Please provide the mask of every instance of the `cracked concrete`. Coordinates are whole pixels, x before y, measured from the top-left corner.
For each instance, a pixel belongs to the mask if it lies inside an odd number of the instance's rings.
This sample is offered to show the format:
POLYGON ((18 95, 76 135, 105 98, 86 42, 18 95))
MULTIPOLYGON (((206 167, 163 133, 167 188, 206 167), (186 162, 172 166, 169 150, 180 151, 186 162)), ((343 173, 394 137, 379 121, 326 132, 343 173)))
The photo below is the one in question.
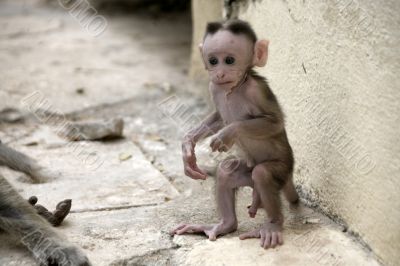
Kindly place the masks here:
MULTIPOLYGON (((101 36, 94 38, 84 32, 68 13, 42 6, 9 2, 0 3, 0 100, 0 109, 7 107, 20 108, 26 114, 24 123, 0 124, 0 138, 6 143, 36 158, 53 173, 54 179, 40 184, 29 183, 26 176, 4 168, 0 170, 25 198, 34 195, 39 196, 39 203, 52 208, 56 202, 65 198, 72 198, 72 212, 58 229, 72 241, 83 248, 94 265, 353 265, 379 265, 369 251, 325 216, 301 204, 298 208, 292 209, 285 205, 285 245, 273 250, 261 250, 257 240, 240 241, 237 235, 262 223, 263 214, 261 210, 255 219, 248 218, 246 205, 251 201, 251 189, 238 190, 237 208, 239 219, 239 230, 212 243, 200 235, 169 236, 168 231, 179 222, 216 222, 218 218, 214 201, 214 177, 201 181, 191 180, 183 175, 180 151, 181 123, 165 116, 158 107, 158 103, 175 94, 196 116, 201 117, 207 112, 206 100, 193 91, 206 89, 204 84, 194 84, 186 78, 190 46, 190 19, 187 15, 177 14, 154 18, 141 14, 106 16, 110 28, 101 36), (37 90, 52 104, 48 114, 55 112, 72 121, 122 117, 125 123, 124 138, 105 142, 96 141, 68 142, 56 134, 58 125, 36 117, 21 105, 21 99, 37 90), (120 159, 120 154, 130 154, 125 161, 120 159), (94 155, 100 164, 89 163, 94 155)), ((33 265, 34 261, 24 248, 4 234, 0 234, 0 265, 33 265)), ((203 152, 202 158, 207 158, 207 152, 203 152)))

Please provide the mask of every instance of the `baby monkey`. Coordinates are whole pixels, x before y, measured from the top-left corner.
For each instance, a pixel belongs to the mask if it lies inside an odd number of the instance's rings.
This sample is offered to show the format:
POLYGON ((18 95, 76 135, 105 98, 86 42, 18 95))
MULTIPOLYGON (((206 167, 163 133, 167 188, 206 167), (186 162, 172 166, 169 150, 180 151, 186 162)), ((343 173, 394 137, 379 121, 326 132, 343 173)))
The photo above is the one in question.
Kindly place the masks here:
POLYGON ((240 239, 254 238, 261 238, 260 244, 263 248, 274 247, 283 243, 282 228, 284 219, 282 213, 279 193, 282 190, 288 201, 293 204, 298 202, 298 195, 295 189, 292 179, 294 160, 291 147, 288 141, 284 125, 284 115, 275 96, 271 90, 265 78, 261 77, 252 68, 256 66, 261 67, 266 65, 268 54, 268 40, 258 40, 254 31, 248 23, 240 20, 230 20, 223 22, 213 22, 208 24, 200 49, 205 66, 209 73, 210 81, 209 89, 216 109, 198 126, 185 135, 182 146, 184 169, 186 175, 194 179, 206 179, 206 173, 199 168, 196 162, 195 147, 198 141, 209 136, 213 136, 210 144, 212 151, 227 152, 235 143, 243 153, 243 158, 228 159, 220 163, 217 170, 216 199, 221 218, 218 224, 203 225, 195 224, 182 224, 176 227, 171 233, 180 235, 186 233, 205 233, 211 240, 215 240, 217 236, 222 235, 235 231, 238 225, 235 208, 235 190, 239 187, 248 186, 253 188, 253 201, 249 209, 249 216, 254 217, 259 207, 264 208, 268 215, 261 227, 249 232, 240 235, 240 239))

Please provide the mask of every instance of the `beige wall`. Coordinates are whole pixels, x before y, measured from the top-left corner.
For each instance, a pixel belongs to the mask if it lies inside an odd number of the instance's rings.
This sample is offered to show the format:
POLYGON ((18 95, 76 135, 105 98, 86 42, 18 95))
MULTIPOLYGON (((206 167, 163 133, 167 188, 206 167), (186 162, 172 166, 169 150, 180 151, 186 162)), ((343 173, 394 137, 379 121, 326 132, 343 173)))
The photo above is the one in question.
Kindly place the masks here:
POLYGON ((207 73, 204 68, 200 54, 199 50, 198 45, 202 40, 207 22, 221 20, 223 16, 223 0, 192 0, 192 20, 193 30, 191 60, 191 65, 189 73, 189 76, 194 79, 207 79, 207 73))
MULTIPOLYGON (((261 1, 241 1, 237 13, 239 17, 252 23, 260 38, 267 38, 271 41, 269 63, 260 72, 267 76, 287 115, 287 129, 296 157, 295 183, 301 187, 303 196, 316 203, 327 213, 348 225, 349 229, 360 236, 386 265, 397 265, 400 260, 400 93, 400 0, 341 0, 331 1, 265 0, 261 1)), ((194 4, 194 16, 199 17, 211 11, 207 8, 197 9, 194 4)), ((204 28, 195 28, 195 36, 203 34, 204 28)), ((200 67, 200 63, 192 68, 193 77, 200 67)))

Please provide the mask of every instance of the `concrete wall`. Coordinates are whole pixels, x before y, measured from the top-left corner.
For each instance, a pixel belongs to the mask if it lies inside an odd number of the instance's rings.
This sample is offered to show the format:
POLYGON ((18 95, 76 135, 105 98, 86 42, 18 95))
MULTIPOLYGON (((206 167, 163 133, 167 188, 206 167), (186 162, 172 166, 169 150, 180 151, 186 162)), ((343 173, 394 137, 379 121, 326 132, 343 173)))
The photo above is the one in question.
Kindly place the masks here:
POLYGON ((192 37, 191 60, 191 65, 189 73, 189 76, 194 79, 201 80, 207 79, 207 72, 205 71, 203 63, 200 54, 198 46, 201 42, 204 34, 204 30, 206 26, 207 22, 219 20, 222 20, 223 16, 223 8, 224 4, 223 1, 217 0, 192 0, 192 21, 193 33, 192 37))
MULTIPOLYGON (((261 1, 236 1, 233 14, 250 22, 255 28, 260 38, 270 39, 270 53, 268 65, 258 71, 267 76, 287 115, 287 128, 296 158, 295 182, 303 192, 303 196, 315 203, 331 216, 342 222, 370 246, 374 253, 387 265, 397 265, 400 260, 400 83, 399 75, 400 71, 400 0, 341 0, 331 1, 265 0, 261 1)), ((212 9, 197 9, 194 4, 194 17, 202 17, 212 9)), ((204 28, 195 27, 195 36, 203 34, 204 28)), ((192 76, 203 66, 192 66, 192 76)), ((194 54, 198 56, 198 51, 194 49, 194 54)))

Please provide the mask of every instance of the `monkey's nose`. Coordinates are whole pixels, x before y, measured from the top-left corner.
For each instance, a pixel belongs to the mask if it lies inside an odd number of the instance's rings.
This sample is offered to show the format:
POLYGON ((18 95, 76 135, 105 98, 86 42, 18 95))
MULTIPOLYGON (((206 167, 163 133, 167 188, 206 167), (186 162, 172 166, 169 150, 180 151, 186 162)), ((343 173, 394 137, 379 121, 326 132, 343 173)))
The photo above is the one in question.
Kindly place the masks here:
POLYGON ((223 73, 217 73, 217 78, 220 79, 224 78, 225 74, 223 73))

